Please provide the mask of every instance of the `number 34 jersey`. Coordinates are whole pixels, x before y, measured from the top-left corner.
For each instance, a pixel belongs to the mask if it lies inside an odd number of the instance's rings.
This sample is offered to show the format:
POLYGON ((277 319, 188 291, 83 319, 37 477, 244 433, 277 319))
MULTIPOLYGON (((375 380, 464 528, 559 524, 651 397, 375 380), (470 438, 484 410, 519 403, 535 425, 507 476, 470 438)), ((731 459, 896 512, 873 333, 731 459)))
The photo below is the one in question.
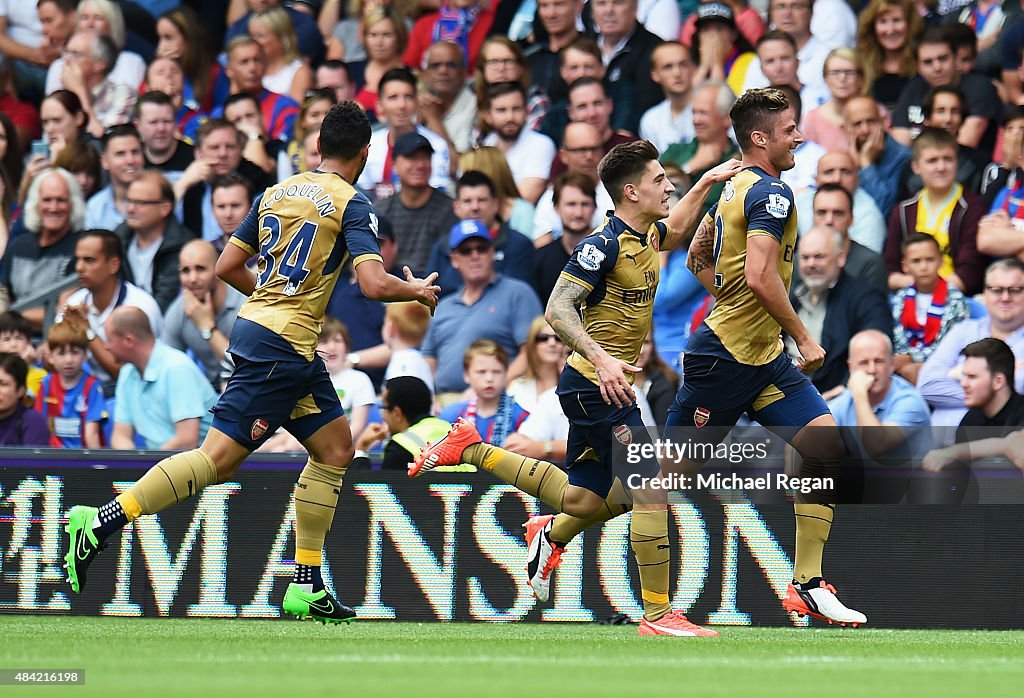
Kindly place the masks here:
POLYGON ((727 182, 720 198, 707 215, 714 223, 714 271, 715 303, 712 310, 700 328, 692 335, 687 347, 687 353, 713 355, 747 365, 765 365, 782 353, 781 327, 762 306, 746 282, 745 271, 748 238, 761 235, 770 236, 780 243, 778 272, 788 293, 792 277, 797 231, 797 216, 791 189, 779 179, 754 166, 743 170, 727 182))
MULTIPOLYGON (((344 265, 351 258, 354 266, 371 259, 381 260, 377 234, 377 219, 368 200, 339 175, 314 170, 291 177, 268 189, 259 197, 229 241, 251 255, 258 255, 256 288, 239 311, 238 317, 253 322, 282 337, 307 362, 313 358, 328 301, 344 265)), ((259 347, 247 347, 244 338, 232 336, 232 351, 240 350, 243 355, 259 352, 259 347)), ((250 359, 274 360, 273 351, 267 356, 245 356, 250 359)))

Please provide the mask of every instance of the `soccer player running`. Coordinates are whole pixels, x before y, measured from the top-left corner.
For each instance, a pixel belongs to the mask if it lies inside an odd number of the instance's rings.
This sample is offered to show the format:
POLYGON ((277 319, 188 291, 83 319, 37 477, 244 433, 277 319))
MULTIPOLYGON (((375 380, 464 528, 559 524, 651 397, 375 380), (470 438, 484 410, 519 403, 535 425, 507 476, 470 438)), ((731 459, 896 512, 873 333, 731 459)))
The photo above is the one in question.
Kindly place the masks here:
POLYGON ((384 301, 415 300, 433 309, 437 303, 436 273, 419 280, 405 267, 405 281, 386 273, 376 237, 377 219, 368 200, 353 187, 367 160, 371 126, 361 108, 351 100, 334 106, 323 121, 318 144, 323 160, 319 169, 292 177, 267 190, 257 200, 217 261, 217 276, 248 296, 232 331, 229 349, 236 367, 215 408, 212 426, 200 447, 160 461, 128 490, 98 509, 75 505, 68 514, 69 550, 65 558, 72 591, 80 593, 86 582, 86 571, 109 536, 140 516, 157 513, 194 495, 210 485, 231 479, 247 456, 282 425, 305 446, 310 456, 298 479, 294 495, 296 542, 294 581, 288 586, 282 605, 286 613, 333 624, 353 620, 356 612, 338 602, 325 590, 320 571, 325 536, 331 526, 345 471, 354 453, 349 426, 325 365, 315 348, 325 309, 342 267, 351 258, 361 290, 367 297, 384 301), (259 254, 257 276, 246 268, 246 260, 259 254))
MULTIPOLYGON (((782 92, 771 87, 746 91, 733 105, 730 115, 742 156, 743 170, 727 183, 720 198, 701 223, 689 247, 688 266, 716 300, 712 311, 688 342, 683 361, 685 380, 668 415, 667 427, 686 427, 687 438, 712 443, 722 440, 745 411, 764 426, 794 429, 790 442, 803 458, 802 477, 837 478, 845 447, 826 404, 807 376, 822 365, 826 353, 812 338, 790 303, 789 294, 797 232, 796 210, 791 189, 779 179, 780 173, 795 166, 793 152, 803 141, 795 122, 795 113, 782 92), (779 328, 794 338, 801 355, 796 364, 784 353, 779 328)), ((832 622, 857 625, 866 622, 866 616, 840 603, 833 587, 822 579, 822 555, 830 530, 837 498, 834 489, 797 496, 795 573, 782 605, 788 610, 832 622)))
MULTIPOLYGON (((586 528, 632 510, 630 540, 639 569, 644 611, 640 635, 715 636, 719 633, 693 624, 670 606, 668 515, 665 494, 637 488, 629 493, 613 469, 613 455, 622 462, 622 447, 634 438, 644 438, 643 425, 631 386, 642 345, 651 327, 653 302, 659 276, 659 249, 670 251, 685 240, 697 224, 704 199, 713 184, 724 181, 739 171, 739 161, 732 160, 708 171, 670 211, 668 202, 674 188, 658 161, 657 149, 648 140, 615 146, 600 163, 599 174, 616 206, 599 228, 580 242, 560 276, 548 302, 545 318, 572 351, 556 390, 570 426, 565 469, 485 444, 471 421, 459 420, 444 439, 423 449, 410 468, 411 477, 439 466, 468 462, 482 468, 563 513, 532 518, 527 524, 529 582, 540 602, 548 600, 551 574, 559 564, 567 542, 586 528)), ((658 477, 658 463, 645 463, 642 475, 658 477)))

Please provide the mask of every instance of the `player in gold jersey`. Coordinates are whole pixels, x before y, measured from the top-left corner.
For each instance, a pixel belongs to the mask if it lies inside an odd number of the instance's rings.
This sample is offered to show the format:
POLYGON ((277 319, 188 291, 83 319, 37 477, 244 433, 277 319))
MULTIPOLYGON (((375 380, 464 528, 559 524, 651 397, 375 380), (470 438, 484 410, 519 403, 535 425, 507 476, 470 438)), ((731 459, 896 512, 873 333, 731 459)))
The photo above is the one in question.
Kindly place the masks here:
POLYGON ((214 410, 213 424, 201 447, 163 459, 125 492, 99 509, 77 505, 69 513, 69 550, 65 559, 73 592, 84 588, 86 570, 109 536, 139 516, 157 513, 194 495, 207 486, 231 479, 246 457, 281 426, 289 430, 311 454, 295 488, 296 571, 282 604, 286 613, 336 624, 354 619, 355 611, 339 603, 324 587, 320 569, 324 539, 331 525, 345 470, 354 453, 349 427, 325 366, 315 349, 326 306, 343 265, 351 258, 362 292, 369 298, 387 301, 417 300, 433 309, 437 303, 436 274, 417 280, 406 267, 404 281, 385 271, 376 237, 377 222, 369 201, 352 187, 367 162, 371 126, 360 106, 350 101, 334 106, 323 121, 318 144, 323 159, 318 169, 290 178, 263 192, 217 261, 218 276, 249 297, 238 313, 228 348, 236 367, 214 410), (245 265, 251 256, 259 254, 256 277, 245 265))
MULTIPOLYGON (((686 427, 688 440, 714 444, 722 440, 744 412, 767 427, 791 427, 795 433, 790 442, 803 457, 803 477, 837 478, 844 449, 836 424, 820 394, 806 377, 823 364, 825 352, 810 335, 790 303, 789 292, 797 234, 796 210, 791 189, 779 179, 781 172, 794 166, 793 150, 802 143, 793 111, 782 91, 768 88, 746 91, 729 112, 742 154, 743 169, 726 184, 722 194, 700 225, 690 246, 688 265, 716 301, 713 310, 690 339, 683 360, 684 379, 666 422, 668 427, 686 427), (781 330, 793 337, 801 354, 796 366, 783 351, 781 330)), ((829 534, 836 503, 835 489, 798 495, 795 506, 797 528, 794 578, 782 603, 786 609, 831 622, 858 625, 867 621, 865 615, 842 604, 822 575, 822 553, 829 534)))
MULTIPOLYGON (((586 528, 632 510, 629 538, 638 564, 644 613, 639 629, 640 635, 715 636, 718 632, 695 625, 671 607, 669 595, 670 547, 668 537, 668 512, 664 494, 633 485, 629 492, 613 468, 626 464, 625 447, 647 437, 631 386, 642 344, 651 327, 653 303, 660 271, 659 250, 672 250, 691 234, 710 186, 737 173, 739 164, 735 159, 708 171, 670 211, 668 201, 674 189, 658 159, 658 150, 646 140, 615 146, 599 165, 599 175, 617 207, 592 234, 579 243, 553 289, 545 314, 551 326, 573 351, 556 388, 564 412, 570 423, 565 469, 485 444, 470 422, 459 421, 444 440, 422 451, 409 471, 412 476, 438 466, 469 461, 563 513, 532 518, 527 524, 529 581, 539 601, 548 599, 551 574, 560 562, 566 543, 586 528)), ((661 473, 654 459, 642 462, 634 473, 652 479, 661 473)))

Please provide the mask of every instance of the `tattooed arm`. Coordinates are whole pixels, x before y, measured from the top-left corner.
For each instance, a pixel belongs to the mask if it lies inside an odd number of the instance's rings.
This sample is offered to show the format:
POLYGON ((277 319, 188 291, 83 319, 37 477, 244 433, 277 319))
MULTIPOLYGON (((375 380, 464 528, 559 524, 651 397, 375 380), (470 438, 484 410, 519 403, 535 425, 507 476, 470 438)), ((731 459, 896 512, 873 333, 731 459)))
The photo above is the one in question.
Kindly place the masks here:
POLYGON ((728 180, 741 170, 740 160, 731 159, 707 171, 673 207, 664 222, 668 230, 661 248, 670 252, 688 239, 697 223, 706 198, 714 184, 728 180))
POLYGON ((714 297, 717 290, 714 286, 714 245, 715 229, 714 218, 708 214, 701 223, 689 247, 687 261, 687 266, 694 274, 707 291, 714 297))
POLYGON ((613 357, 586 332, 580 313, 583 302, 590 293, 588 289, 564 276, 560 276, 550 296, 545 314, 547 322, 569 348, 583 356, 594 365, 602 397, 606 403, 622 407, 632 403, 635 399, 630 385, 625 376, 625 372, 636 373, 641 369, 613 357))

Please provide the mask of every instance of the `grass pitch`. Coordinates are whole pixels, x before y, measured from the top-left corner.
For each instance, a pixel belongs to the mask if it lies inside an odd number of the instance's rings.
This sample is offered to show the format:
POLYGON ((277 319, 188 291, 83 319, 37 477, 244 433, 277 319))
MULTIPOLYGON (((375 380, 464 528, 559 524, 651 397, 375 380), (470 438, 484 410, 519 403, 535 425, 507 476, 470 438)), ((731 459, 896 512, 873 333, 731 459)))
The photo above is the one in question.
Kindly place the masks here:
POLYGON ((1016 696, 1024 685, 1024 632, 922 631, 871 629, 787 629, 723 628, 718 639, 639 638, 635 626, 357 622, 350 626, 323 626, 309 622, 1 616, 0 668, 65 670, 85 669, 85 686, 0 688, 0 695, 123 696, 249 697, 394 696, 401 698, 601 696, 784 696, 791 698, 863 696, 1016 696))

